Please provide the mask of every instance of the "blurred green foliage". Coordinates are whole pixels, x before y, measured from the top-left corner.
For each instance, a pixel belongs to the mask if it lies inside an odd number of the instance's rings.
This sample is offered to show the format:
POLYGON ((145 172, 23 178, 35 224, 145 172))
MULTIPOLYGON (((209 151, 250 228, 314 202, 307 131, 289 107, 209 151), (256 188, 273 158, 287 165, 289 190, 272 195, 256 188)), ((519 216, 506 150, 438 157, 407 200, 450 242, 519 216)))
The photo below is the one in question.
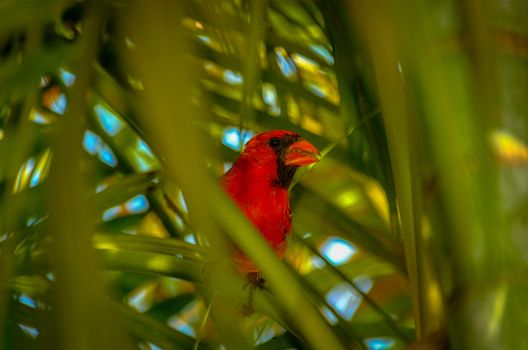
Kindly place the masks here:
POLYGON ((262 0, 108 1, 4 0, 0 10, 0 348, 13 349, 308 349, 401 349, 427 343, 449 343, 452 349, 527 349, 526 330, 528 225, 526 218, 528 140, 528 5, 522 0, 470 0, 384 1, 262 0), (294 224, 285 261, 280 262, 251 225, 218 187, 217 181, 252 135, 271 128, 296 131, 320 149, 323 161, 299 173, 291 190, 294 224), (251 292, 232 266, 228 249, 234 242, 261 268, 267 287, 253 291, 252 314, 243 313, 251 292))

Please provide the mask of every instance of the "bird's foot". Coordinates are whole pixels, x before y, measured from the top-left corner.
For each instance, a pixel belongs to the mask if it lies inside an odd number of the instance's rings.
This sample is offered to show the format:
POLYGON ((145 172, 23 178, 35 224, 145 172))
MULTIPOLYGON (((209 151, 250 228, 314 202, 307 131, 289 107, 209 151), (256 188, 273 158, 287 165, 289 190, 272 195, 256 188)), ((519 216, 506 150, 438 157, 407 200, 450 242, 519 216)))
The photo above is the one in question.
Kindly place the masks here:
POLYGON ((246 315, 246 316, 250 315, 254 312, 253 303, 253 296, 256 289, 263 290, 266 282, 261 276, 259 272, 251 272, 247 274, 247 281, 243 289, 249 288, 248 303, 242 306, 242 314, 246 315))
POLYGON ((264 286, 266 282, 264 278, 261 277, 259 272, 249 272, 247 275, 247 283, 245 287, 249 287, 255 289, 255 288, 264 289, 264 286))

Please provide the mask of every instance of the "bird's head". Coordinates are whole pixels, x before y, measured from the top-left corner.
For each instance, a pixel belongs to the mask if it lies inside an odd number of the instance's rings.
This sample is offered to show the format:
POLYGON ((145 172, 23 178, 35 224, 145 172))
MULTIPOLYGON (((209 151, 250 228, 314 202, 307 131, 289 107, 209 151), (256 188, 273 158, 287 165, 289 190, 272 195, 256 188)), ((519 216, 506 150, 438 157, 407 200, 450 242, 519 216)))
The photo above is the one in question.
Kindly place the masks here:
POLYGON ((302 138, 296 133, 284 130, 273 130, 275 131, 264 132, 257 135, 248 142, 243 153, 256 154, 265 157, 275 158, 279 161, 283 162, 285 166, 305 166, 317 162, 320 157, 318 150, 310 143, 302 138))
POLYGON ((288 188, 292 178, 298 167, 308 165, 319 161, 320 155, 317 149, 310 143, 302 138, 296 133, 284 130, 273 130, 275 131, 263 132, 253 137, 247 144, 239 159, 245 169, 254 172, 262 172, 266 171, 270 177, 274 185, 285 188, 288 188), (248 169, 249 166, 254 169, 248 169))

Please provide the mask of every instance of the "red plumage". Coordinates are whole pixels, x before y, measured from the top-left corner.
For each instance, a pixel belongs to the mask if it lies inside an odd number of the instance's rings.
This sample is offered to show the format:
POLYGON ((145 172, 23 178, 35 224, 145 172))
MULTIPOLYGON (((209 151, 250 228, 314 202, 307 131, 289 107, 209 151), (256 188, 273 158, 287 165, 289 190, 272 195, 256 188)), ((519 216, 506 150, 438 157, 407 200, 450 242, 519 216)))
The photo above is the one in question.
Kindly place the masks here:
MULTIPOLYGON (((225 190, 264 237, 279 257, 283 257, 286 247, 286 237, 291 229, 291 215, 288 190, 291 180, 298 167, 310 164, 319 160, 319 154, 316 148, 295 133, 283 130, 277 130, 258 134, 248 142, 243 152, 235 162, 230 170, 222 177, 221 184, 225 190)), ((258 269, 248 258, 238 251, 235 255, 235 262, 240 272, 245 273, 258 272, 258 269)))

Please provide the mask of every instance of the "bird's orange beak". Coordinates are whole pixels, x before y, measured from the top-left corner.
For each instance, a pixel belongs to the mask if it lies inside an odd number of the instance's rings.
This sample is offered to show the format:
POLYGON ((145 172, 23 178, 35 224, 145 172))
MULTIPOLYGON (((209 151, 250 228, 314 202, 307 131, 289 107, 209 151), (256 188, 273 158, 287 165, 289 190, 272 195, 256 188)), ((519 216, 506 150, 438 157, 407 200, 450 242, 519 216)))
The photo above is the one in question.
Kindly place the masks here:
POLYGON ((301 139, 290 146, 287 151, 285 159, 285 165, 292 166, 304 166, 320 161, 320 153, 312 144, 307 141, 301 139))

